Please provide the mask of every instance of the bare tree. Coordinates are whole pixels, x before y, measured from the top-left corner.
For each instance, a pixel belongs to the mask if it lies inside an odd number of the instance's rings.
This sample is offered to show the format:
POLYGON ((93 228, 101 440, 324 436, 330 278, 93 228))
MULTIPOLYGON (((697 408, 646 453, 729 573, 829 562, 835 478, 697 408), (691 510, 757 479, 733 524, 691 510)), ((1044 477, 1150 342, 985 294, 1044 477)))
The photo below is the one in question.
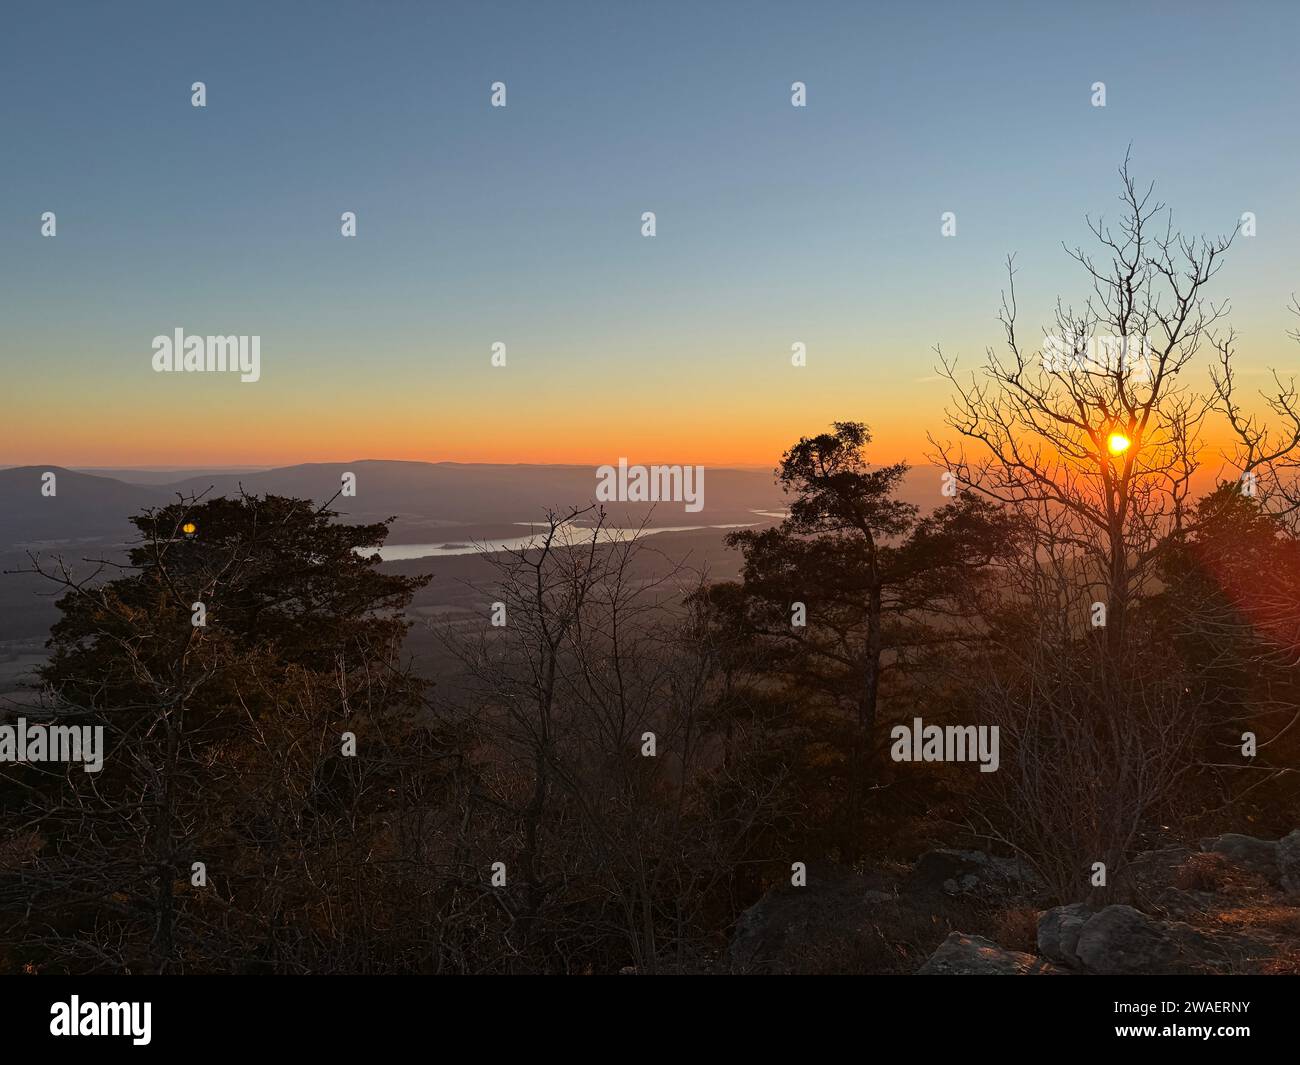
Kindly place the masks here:
POLYGON ((1270 405, 1288 427, 1275 433, 1239 410, 1233 400, 1232 333, 1223 333, 1228 304, 1212 302, 1208 290, 1234 237, 1189 239, 1176 232, 1165 206, 1135 183, 1126 160, 1120 169, 1122 213, 1116 225, 1088 221, 1102 255, 1066 249, 1085 273, 1090 291, 1079 307, 1057 300, 1053 325, 1038 345, 1024 342, 1018 329, 1014 262, 1000 312, 1005 352, 990 350, 979 374, 958 375, 956 362, 939 353, 941 370, 955 390, 946 420, 958 443, 932 441, 934 457, 965 488, 1010 508, 1022 522, 1029 542, 982 613, 992 644, 973 680, 975 700, 1012 741, 1013 753, 997 784, 1002 827, 995 832, 1038 864, 1061 897, 1077 897, 1092 862, 1106 862, 1112 882, 1125 856, 1189 767, 1203 677, 1152 649, 1172 646, 1175 625, 1152 607, 1180 550, 1222 515, 1195 499, 1210 421, 1222 415, 1243 444, 1237 465, 1244 471, 1266 470, 1281 482, 1300 441, 1294 389, 1280 383, 1270 405), (1199 385, 1193 378, 1208 350, 1218 351, 1218 363, 1199 385))
POLYGON ((727 697, 721 649, 712 639, 699 583, 678 565, 662 563, 641 539, 608 532, 604 513, 583 508, 549 514, 543 532, 516 551, 485 555, 496 575, 482 590, 485 601, 504 605, 504 625, 470 634, 449 628, 443 635, 465 669, 463 700, 491 746, 482 773, 489 790, 480 799, 485 818, 496 821, 474 840, 482 869, 501 861, 510 872, 507 885, 495 895, 506 914, 504 966, 517 971, 569 969, 574 959, 631 965, 642 972, 704 964, 706 910, 725 890, 763 818, 774 810, 779 783, 753 774, 734 748, 744 742, 734 727, 727 736, 714 727, 718 701, 727 697))
POLYGON ((1006 354, 990 350, 982 374, 960 379, 955 362, 940 354, 941 372, 955 387, 946 422, 970 448, 932 441, 936 459, 967 488, 1009 506, 1050 532, 1051 541, 1073 547, 1073 564, 1106 608, 1106 638, 1113 651, 1123 640, 1130 604, 1145 593, 1162 551, 1195 521, 1190 508, 1193 477, 1200 469, 1204 425, 1218 398, 1213 389, 1195 387, 1188 378, 1228 307, 1209 301, 1207 286, 1219 270, 1233 237, 1188 239, 1174 232, 1166 207, 1136 185, 1126 162, 1120 169, 1123 213, 1116 227, 1089 221, 1089 227, 1109 258, 1102 263, 1078 247, 1069 253, 1087 273, 1091 290, 1080 309, 1057 301, 1054 327, 1041 347, 1024 344, 1018 331, 1013 262, 1008 261, 1009 285, 1000 314, 1006 337, 1006 354))

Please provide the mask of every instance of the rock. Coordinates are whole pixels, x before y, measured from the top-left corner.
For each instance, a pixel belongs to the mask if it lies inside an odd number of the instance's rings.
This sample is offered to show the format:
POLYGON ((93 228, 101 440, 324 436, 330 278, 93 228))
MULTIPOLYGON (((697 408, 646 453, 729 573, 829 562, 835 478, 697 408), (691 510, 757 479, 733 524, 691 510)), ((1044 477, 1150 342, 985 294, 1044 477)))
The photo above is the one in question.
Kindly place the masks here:
POLYGON ((1030 954, 1005 949, 983 937, 952 932, 918 971, 917 975, 1057 975, 1061 972, 1050 964, 1030 954))
POLYGON ((1205 914, 1212 912, 1220 903, 1219 897, 1211 890, 1186 890, 1175 887, 1168 887, 1161 893, 1156 901, 1160 913, 1167 918, 1174 917, 1184 920, 1190 919, 1195 920, 1203 919, 1205 914))
MULTIPOLYGON (((1038 950, 1045 959, 1071 970, 1095 974, 1175 974, 1239 972, 1254 959, 1275 953, 1275 945, 1243 932, 1211 927, 1208 933, 1182 921, 1157 919, 1126 905, 1111 905, 1092 913, 1085 904, 1077 903, 1048 910, 1039 916, 1038 950)), ((1211 904, 1214 897, 1206 893, 1211 904)))
POLYGON ((1040 953, 1052 961, 1074 968, 1083 967, 1076 951, 1078 938, 1086 922, 1094 915, 1094 911, 1084 903, 1074 903, 1064 906, 1059 906, 1043 912, 1039 917, 1037 935, 1037 944, 1040 953))
POLYGON ((1279 876, 1278 843, 1236 833, 1226 833, 1219 836, 1199 841, 1202 851, 1221 854, 1233 864, 1247 871, 1258 873, 1276 882, 1279 876))
POLYGON ((1192 855, 1200 853, 1180 843, 1140 853, 1130 861, 1122 873, 1124 883, 1139 897, 1155 900, 1176 883, 1180 869, 1192 855))
POLYGON ((809 867, 806 887, 783 886, 772 889, 738 917, 731 941, 722 960, 726 970, 733 973, 785 973, 799 971, 807 964, 807 957, 832 950, 857 937, 876 915, 899 903, 897 898, 864 876, 831 866, 809 867))
POLYGON ((1177 960, 1181 952, 1179 944, 1170 928, 1127 905, 1109 905, 1088 918, 1079 931, 1072 952, 1084 968, 1097 974, 1133 974, 1166 972, 1177 960))
POLYGON ((990 855, 984 852, 942 848, 923 854, 908 877, 907 885, 910 890, 940 892, 951 895, 962 895, 990 889, 1015 893, 1033 893, 1041 884, 1031 869, 1016 860, 990 855))
POLYGON ((1278 841, 1276 853, 1277 863, 1282 886, 1289 894, 1300 895, 1300 829, 1297 829, 1278 841))

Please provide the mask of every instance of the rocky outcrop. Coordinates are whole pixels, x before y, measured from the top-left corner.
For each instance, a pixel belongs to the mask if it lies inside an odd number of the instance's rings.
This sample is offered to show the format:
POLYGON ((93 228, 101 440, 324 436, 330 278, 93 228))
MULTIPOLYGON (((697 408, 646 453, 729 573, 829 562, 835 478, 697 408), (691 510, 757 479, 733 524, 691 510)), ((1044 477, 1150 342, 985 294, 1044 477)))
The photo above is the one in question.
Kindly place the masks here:
POLYGON ((1005 949, 983 937, 953 931, 918 971, 917 975, 1059 975, 1060 971, 1049 963, 1030 954, 1005 949))
POLYGON ((1201 851, 1176 843, 1138 855, 1124 869, 1116 890, 1133 904, 1074 903, 1037 912, 1038 880, 1017 862, 978 851, 943 849, 927 852, 911 867, 889 864, 867 874, 835 867, 809 868, 806 887, 775 887, 741 915, 720 966, 728 972, 875 972, 969 975, 1300 973, 1300 834, 1298 830, 1275 842, 1231 832, 1201 841, 1201 851), (1028 950, 1007 949, 999 940, 1028 950))
POLYGON ((1292 883, 1300 888, 1300 834, 1299 830, 1276 842, 1230 832, 1201 842, 1200 854, 1176 845, 1138 855, 1126 870, 1128 883, 1142 908, 1116 904, 1097 908, 1081 903, 1051 908, 1039 916, 1037 942, 1040 953, 1050 961, 1073 972, 1099 974, 1215 973, 1261 971, 1273 959, 1292 957, 1300 944, 1287 930, 1300 927, 1300 911, 1275 889, 1293 893, 1292 883))

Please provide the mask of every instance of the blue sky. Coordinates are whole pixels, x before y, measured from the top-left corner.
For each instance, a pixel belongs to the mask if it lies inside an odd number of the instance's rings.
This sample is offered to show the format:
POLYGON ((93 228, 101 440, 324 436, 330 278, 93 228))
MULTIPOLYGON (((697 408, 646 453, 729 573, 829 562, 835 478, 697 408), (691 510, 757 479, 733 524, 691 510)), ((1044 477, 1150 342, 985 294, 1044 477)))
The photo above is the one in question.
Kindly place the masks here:
POLYGON ((928 382, 936 343, 970 361, 1000 337, 995 320, 1005 254, 1016 252, 1026 327, 1047 322, 1055 295, 1085 295, 1060 242, 1085 242, 1083 215, 1115 210, 1116 168, 1131 143, 1134 172, 1155 182, 1185 230, 1227 232, 1246 209, 1258 214, 1258 237, 1239 242, 1215 292, 1232 300, 1246 367, 1293 359, 1283 307, 1300 282, 1296 36, 1300 12, 1294 5, 1032 4, 111 4, 9 3, 0 19, 0 358, 20 408, 0 435, 0 462, 165 463, 371 457, 607 461, 618 456, 766 463, 795 437, 847 416, 875 423, 882 456, 919 459, 924 432, 941 421, 943 386, 928 382), (254 386, 162 379, 149 372, 149 338, 173 328, 263 336, 263 380, 254 386), (492 372, 487 349, 498 338, 509 343, 510 367, 492 372), (809 367, 793 371, 787 356, 795 339, 809 345, 809 367), (343 210, 358 212, 358 238, 338 236, 343 210), (489 85, 507 83, 509 107, 489 108, 489 85), (941 212, 957 212, 958 237, 939 238, 941 212), (808 107, 789 106, 793 80, 808 83, 808 107), (44 210, 58 213, 58 238, 40 237, 44 210), (207 83, 208 107, 189 106, 193 81, 207 83), (659 219, 654 241, 638 233, 643 210, 659 219), (1092 82, 1106 82, 1107 107, 1089 106, 1092 82), (205 433, 185 434, 186 418, 202 417, 205 433))

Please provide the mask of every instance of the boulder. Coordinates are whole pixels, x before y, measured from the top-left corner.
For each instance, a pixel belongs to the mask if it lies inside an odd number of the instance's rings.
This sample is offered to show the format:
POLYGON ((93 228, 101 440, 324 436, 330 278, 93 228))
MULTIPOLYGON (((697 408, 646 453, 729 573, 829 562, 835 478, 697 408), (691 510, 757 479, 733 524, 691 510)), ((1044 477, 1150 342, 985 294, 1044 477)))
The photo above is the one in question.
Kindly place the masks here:
POLYGON ((1171 928, 1131 907, 1124 905, 1110 905, 1089 917, 1078 931, 1072 951, 1083 968, 1098 974, 1138 974, 1167 972, 1181 954, 1179 942, 1171 928))
POLYGON ((738 917, 730 944, 722 960, 725 970, 734 973, 784 973, 800 971, 808 956, 842 944, 860 934, 873 917, 898 906, 898 899, 891 893, 880 889, 879 883, 861 875, 831 866, 809 867, 806 887, 781 886, 771 889, 738 917))
POLYGON ((1220 854, 1233 864, 1242 869, 1263 875, 1271 880, 1276 881, 1279 875, 1278 854, 1279 843, 1236 833, 1226 833, 1219 836, 1199 841, 1202 851, 1220 854))
POLYGON ((1049 963, 1029 954, 1005 949, 983 937, 952 932, 918 971, 917 975, 1057 975, 1061 972, 1049 963))
POLYGON ((1074 968, 1083 967, 1076 951, 1079 936, 1086 922, 1094 915, 1094 911, 1082 902, 1055 907, 1042 913, 1038 920, 1037 943, 1039 952, 1052 961, 1074 968))

